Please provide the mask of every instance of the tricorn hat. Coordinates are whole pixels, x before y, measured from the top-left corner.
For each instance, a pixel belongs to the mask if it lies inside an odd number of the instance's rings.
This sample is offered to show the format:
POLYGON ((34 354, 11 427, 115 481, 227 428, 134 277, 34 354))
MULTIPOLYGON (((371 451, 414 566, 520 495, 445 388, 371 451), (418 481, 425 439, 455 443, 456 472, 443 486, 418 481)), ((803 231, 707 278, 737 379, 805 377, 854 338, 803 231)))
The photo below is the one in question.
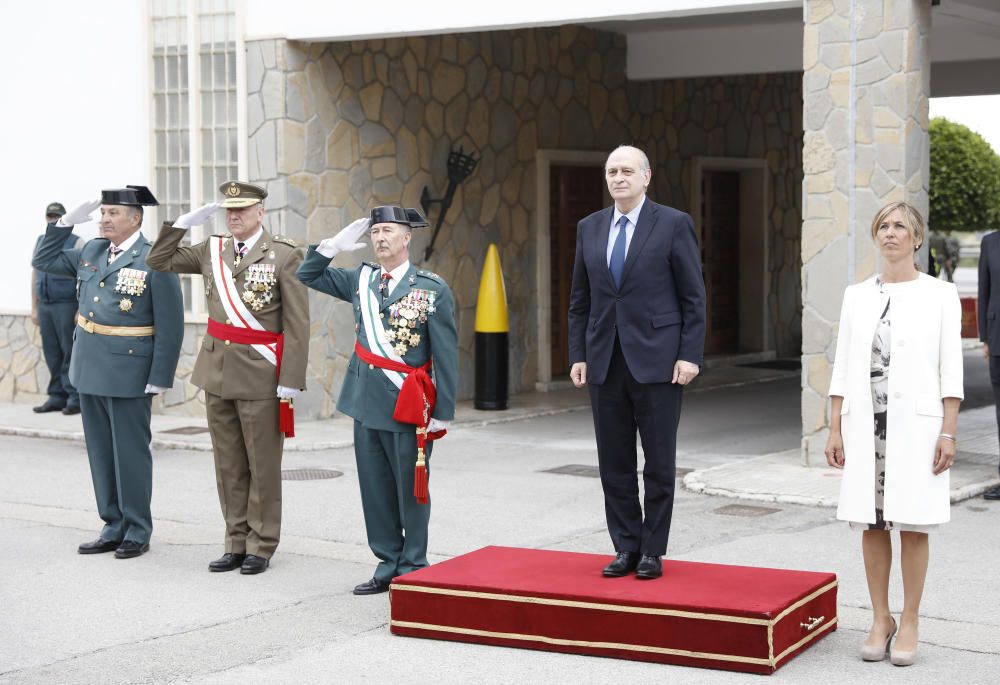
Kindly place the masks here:
POLYGON ((101 203, 106 204, 132 206, 159 206, 158 202, 148 187, 137 185, 128 185, 124 188, 118 189, 102 190, 101 203))
POLYGON ((370 219, 371 225, 382 223, 397 223, 405 225, 411 228, 422 228, 430 226, 428 222, 419 210, 410 208, 405 209, 399 206, 393 205, 377 206, 371 210, 370 219))
POLYGON ((221 207, 226 208, 243 208, 251 206, 261 202, 266 198, 268 193, 265 189, 255 185, 238 181, 227 181, 219 186, 219 192, 226 198, 221 202, 221 207))
POLYGON ((46 216, 62 216, 66 214, 65 207, 61 203, 57 202, 53 202, 48 204, 45 211, 46 216))

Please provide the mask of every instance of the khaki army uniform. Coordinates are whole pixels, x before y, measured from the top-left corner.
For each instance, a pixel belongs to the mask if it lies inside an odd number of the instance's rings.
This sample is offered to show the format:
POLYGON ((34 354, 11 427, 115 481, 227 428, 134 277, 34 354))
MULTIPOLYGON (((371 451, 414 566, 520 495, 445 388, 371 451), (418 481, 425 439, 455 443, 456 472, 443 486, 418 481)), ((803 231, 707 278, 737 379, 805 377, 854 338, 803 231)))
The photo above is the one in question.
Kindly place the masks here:
POLYGON ((284 334, 284 352, 278 377, 275 366, 257 351, 256 347, 205 335, 191 381, 205 392, 207 415, 213 446, 220 503, 226 523, 225 552, 271 558, 278 544, 281 518, 281 461, 284 435, 279 431, 279 401, 276 395, 277 386, 304 389, 309 339, 308 295, 306 289, 295 276, 305 252, 290 239, 271 236, 265 229, 249 252, 236 264, 235 241, 231 235, 215 236, 191 248, 180 244, 187 231, 164 224, 147 262, 157 270, 203 275, 209 318, 230 326, 238 323, 229 320, 213 273, 211 241, 217 241, 218 254, 232 272, 231 292, 240 298, 266 331, 284 334))

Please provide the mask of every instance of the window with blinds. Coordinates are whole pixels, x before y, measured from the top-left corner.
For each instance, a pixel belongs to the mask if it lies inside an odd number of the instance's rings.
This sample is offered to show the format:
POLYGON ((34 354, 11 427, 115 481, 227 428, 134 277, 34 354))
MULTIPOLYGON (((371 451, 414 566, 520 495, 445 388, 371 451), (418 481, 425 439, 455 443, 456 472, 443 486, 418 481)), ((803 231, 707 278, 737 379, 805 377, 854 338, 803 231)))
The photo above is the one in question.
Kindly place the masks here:
MULTIPOLYGON (((217 188, 222 182, 240 177, 240 136, 242 111, 239 105, 242 86, 238 78, 237 57, 243 43, 236 34, 236 0, 151 0, 151 6, 154 192, 162 204, 155 211, 156 226, 198 206, 217 198, 217 188)), ((197 319, 204 316, 205 307, 201 277, 182 277, 186 311, 197 319)), ((223 213, 219 212, 203 226, 192 229, 186 241, 198 242, 211 233, 225 230, 223 213)))

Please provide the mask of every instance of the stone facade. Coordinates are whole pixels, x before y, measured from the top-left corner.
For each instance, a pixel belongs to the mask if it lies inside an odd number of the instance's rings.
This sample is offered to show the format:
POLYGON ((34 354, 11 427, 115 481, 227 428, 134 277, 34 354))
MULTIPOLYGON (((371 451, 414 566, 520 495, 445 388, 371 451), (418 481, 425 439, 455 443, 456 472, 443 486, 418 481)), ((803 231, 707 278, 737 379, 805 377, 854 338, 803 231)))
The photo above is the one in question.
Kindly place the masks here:
POLYGON ((907 200, 927 216, 929 167, 928 108, 930 64, 929 42, 930 3, 920 0, 879 0, 861 3, 837 2, 833 0, 806 0, 804 43, 804 117, 802 261, 802 385, 803 458, 806 464, 824 463, 823 453, 829 420, 827 398, 844 287, 875 274, 878 254, 870 235, 870 224, 879 208, 892 201, 907 200))
MULTIPOLYGON (((573 27, 303 45, 279 40, 252 41, 247 47, 249 180, 267 185, 269 229, 312 243, 331 235, 375 204, 392 202, 416 207, 425 184, 436 197, 444 193, 446 156, 453 145, 477 150, 482 158, 474 174, 460 187, 429 261, 422 261, 430 231, 415 233, 411 255, 416 262, 441 274, 455 290, 460 336, 460 398, 471 397, 473 383, 473 322, 481 263, 488 243, 498 244, 507 285, 511 328, 510 392, 530 390, 537 377, 535 257, 535 153, 540 149, 609 151, 623 142, 645 148, 654 166, 653 199, 689 211, 691 159, 697 155, 766 158, 770 175, 770 318, 779 354, 794 354, 799 348, 799 255, 801 140, 801 80, 798 73, 650 82, 626 82, 624 38, 614 34, 573 27)), ((349 306, 313 292, 309 389, 298 406, 308 415, 330 416, 353 345, 353 322, 349 306)), ((343 255, 336 264, 356 265, 358 255, 343 255)))
MULTIPOLYGON (((39 404, 47 398, 46 391, 49 380, 49 373, 42 354, 40 332, 28 315, 0 315, 0 402, 14 402, 26 404, 39 404)), ((195 416, 204 416, 204 394, 189 382, 201 339, 205 329, 204 325, 187 324, 174 386, 161 396, 154 399, 153 412, 195 416)))

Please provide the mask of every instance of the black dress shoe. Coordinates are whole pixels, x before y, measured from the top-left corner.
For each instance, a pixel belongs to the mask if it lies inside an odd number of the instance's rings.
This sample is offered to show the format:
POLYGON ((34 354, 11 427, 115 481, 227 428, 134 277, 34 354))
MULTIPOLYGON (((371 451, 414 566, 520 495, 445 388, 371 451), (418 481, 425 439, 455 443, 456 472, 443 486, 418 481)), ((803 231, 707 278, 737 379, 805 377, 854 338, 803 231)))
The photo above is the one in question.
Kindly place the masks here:
POLYGON ((63 415, 73 415, 80 414, 81 410, 79 406, 67 406, 61 410, 63 415))
POLYGON ((264 572, 269 567, 269 559, 250 554, 245 556, 240 567, 240 573, 246 575, 258 574, 264 572))
POLYGON ((33 407, 33 412, 38 413, 45 413, 59 411, 61 411, 65 408, 47 401, 41 405, 33 407))
POLYGON ((998 486, 984 492, 982 497, 986 500, 1000 500, 1000 486, 998 486))
POLYGON ((353 594, 358 595, 369 595, 383 593, 389 590, 389 583, 387 582, 380 581, 373 577, 373 578, 366 582, 358 585, 353 589, 353 594))
POLYGON ((634 552, 618 552, 614 561, 603 569, 602 573, 606 577, 621 577, 636 569, 640 555, 634 552))
POLYGON ((115 551, 115 558, 122 559, 134 558, 140 556, 149 550, 149 543, 139 543, 135 541, 125 540, 120 545, 115 551))
POLYGON ((115 551, 122 543, 119 541, 112 541, 100 537, 93 541, 80 544, 78 548, 78 553, 83 554, 97 554, 115 551))
POLYGON ((212 572, 228 572, 240 568, 248 556, 242 553, 238 554, 234 553, 226 553, 220 558, 209 563, 209 570, 212 572))
POLYGON ((657 556, 653 556, 643 555, 636 569, 636 577, 639 579, 654 579, 662 576, 662 566, 661 557, 657 556))

